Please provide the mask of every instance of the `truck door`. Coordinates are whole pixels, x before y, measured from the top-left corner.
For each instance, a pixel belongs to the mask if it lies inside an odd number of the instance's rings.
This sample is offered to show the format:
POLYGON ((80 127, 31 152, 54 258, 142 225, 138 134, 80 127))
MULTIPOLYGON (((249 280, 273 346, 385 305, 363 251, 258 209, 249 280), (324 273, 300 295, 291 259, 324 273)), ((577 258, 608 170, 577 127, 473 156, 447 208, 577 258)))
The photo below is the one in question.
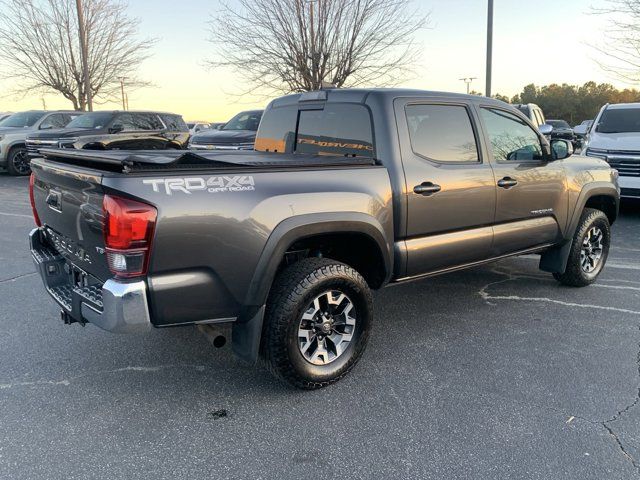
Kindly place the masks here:
POLYGON ((406 277, 421 275, 471 263, 486 258, 490 249, 493 235, 492 228, 495 210, 495 181, 492 169, 478 141, 479 135, 473 109, 465 103, 423 99, 397 99, 394 106, 395 110, 406 182, 405 191, 407 206, 407 225, 405 245, 407 256, 406 277))
POLYGON ((550 161, 543 153, 541 136, 534 128, 514 113, 494 106, 481 108, 479 113, 492 155, 493 167, 496 179, 497 195, 496 215, 494 229, 494 240, 491 252, 492 256, 507 254, 557 241, 561 234, 561 226, 565 225, 567 218, 567 191, 565 183, 565 174, 562 163, 550 161))

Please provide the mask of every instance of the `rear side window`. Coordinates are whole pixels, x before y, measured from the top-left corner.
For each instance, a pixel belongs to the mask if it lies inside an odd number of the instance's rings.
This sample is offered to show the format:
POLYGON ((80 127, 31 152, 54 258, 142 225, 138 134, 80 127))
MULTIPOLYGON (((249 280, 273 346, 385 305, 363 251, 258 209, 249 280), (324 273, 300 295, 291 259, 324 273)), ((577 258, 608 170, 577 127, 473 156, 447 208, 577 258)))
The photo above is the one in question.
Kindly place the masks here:
POLYGON ((412 149, 416 154, 431 160, 439 162, 478 162, 479 158, 476 140, 470 118, 466 107, 450 105, 428 105, 420 104, 406 106, 406 113, 412 149))
POLYGON ((180 115, 170 114, 159 114, 162 120, 166 126, 167 130, 174 131, 188 131, 190 127, 185 123, 183 119, 180 115))
POLYGON ((296 153, 301 153, 325 155, 339 155, 363 157, 374 157, 373 139, 371 119, 367 108, 362 105, 354 104, 327 104, 323 110, 303 110, 299 112, 299 121, 295 149, 296 153))
POLYGON ((297 106, 288 106, 270 108, 263 117, 258 130, 255 145, 255 150, 282 153, 292 153, 294 149, 296 125, 298 112, 297 106))

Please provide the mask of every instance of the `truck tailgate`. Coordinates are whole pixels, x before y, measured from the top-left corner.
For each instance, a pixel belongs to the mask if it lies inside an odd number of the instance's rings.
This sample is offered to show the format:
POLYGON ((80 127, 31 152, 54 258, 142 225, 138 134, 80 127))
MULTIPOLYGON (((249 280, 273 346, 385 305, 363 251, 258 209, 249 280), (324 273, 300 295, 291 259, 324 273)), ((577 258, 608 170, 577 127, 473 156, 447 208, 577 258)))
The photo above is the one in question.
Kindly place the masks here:
POLYGON ((113 276, 109 270, 104 250, 102 201, 104 196, 101 185, 102 175, 83 172, 69 165, 57 165, 53 162, 49 162, 45 165, 35 162, 32 169, 34 176, 33 192, 35 209, 44 228, 43 233, 48 243, 74 267, 94 277, 102 282, 113 276))

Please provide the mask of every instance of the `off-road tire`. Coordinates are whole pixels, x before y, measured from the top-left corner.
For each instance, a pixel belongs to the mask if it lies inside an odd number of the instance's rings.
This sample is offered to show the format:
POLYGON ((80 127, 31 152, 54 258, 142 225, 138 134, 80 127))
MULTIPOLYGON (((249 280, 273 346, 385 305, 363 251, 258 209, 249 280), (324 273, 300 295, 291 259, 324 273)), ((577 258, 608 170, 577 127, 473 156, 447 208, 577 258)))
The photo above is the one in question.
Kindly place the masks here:
POLYGON ((556 280, 565 285, 577 287, 582 287, 590 285, 595 281, 605 265, 608 255, 611 237, 610 230, 610 225, 607 216, 600 210, 589 208, 585 208, 580 219, 573 238, 570 252, 566 268, 563 273, 554 273, 553 275, 556 280), (584 270, 581 265, 581 252, 585 237, 589 232, 594 227, 599 229, 603 233, 602 250, 602 254, 595 269, 589 273, 584 270))
POLYGON ((261 344, 261 360, 268 370, 278 378, 298 388, 311 390, 327 386, 341 379, 355 366, 365 349, 370 332, 372 321, 372 297, 370 289, 363 277, 355 270, 349 266, 331 259, 309 258, 297 262, 283 270, 277 277, 271 289, 267 304, 261 344), (337 291, 345 294, 353 304, 357 318, 353 333, 353 338, 342 354, 331 363, 324 365, 314 365, 305 358, 299 347, 298 329, 303 315, 310 302, 324 291, 337 291))
POLYGON ((30 167, 25 171, 21 171, 17 169, 15 163, 18 156, 27 154, 26 148, 22 146, 15 146, 9 151, 7 159, 7 169, 10 175, 15 176, 22 176, 30 174, 30 167))

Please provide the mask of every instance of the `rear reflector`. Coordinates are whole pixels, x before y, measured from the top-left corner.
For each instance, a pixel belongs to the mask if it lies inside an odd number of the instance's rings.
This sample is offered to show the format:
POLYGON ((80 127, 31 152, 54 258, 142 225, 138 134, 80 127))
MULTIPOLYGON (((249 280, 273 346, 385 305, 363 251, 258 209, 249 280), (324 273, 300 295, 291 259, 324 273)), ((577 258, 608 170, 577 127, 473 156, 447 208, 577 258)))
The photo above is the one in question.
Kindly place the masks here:
POLYGON ((29 194, 32 211, 35 223, 38 227, 42 226, 39 216, 36 209, 34 195, 35 174, 32 172, 30 176, 29 187, 29 194))
POLYGON ((107 195, 103 198, 104 226, 104 237, 108 264, 111 272, 120 277, 132 277, 146 274, 149 254, 157 216, 156 207, 134 200, 107 195))

